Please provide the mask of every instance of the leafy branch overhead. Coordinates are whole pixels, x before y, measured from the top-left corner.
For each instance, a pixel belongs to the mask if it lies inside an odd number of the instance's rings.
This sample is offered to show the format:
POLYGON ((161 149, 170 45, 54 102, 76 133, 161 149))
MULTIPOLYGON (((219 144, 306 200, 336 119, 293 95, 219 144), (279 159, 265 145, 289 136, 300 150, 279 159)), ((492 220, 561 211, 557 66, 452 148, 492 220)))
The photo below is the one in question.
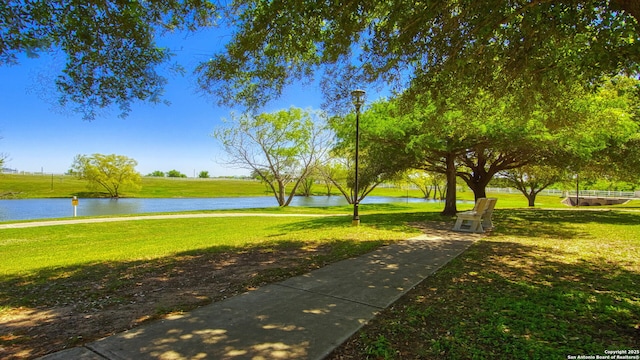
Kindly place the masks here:
POLYGON ((481 89, 504 94, 519 88, 553 94, 556 85, 577 82, 584 84, 598 83, 603 75, 637 74, 640 55, 639 27, 640 5, 634 0, 528 0, 388 1, 344 2, 241 0, 225 3, 201 0, 75 2, 70 0, 44 1, 24 1, 8 0, 0 6, 0 65, 15 64, 22 53, 33 56, 51 50, 63 52, 68 59, 65 68, 56 80, 62 103, 73 104, 89 118, 94 117, 96 109, 117 104, 125 115, 135 100, 161 102, 166 79, 156 69, 171 58, 170 49, 157 47, 156 38, 167 31, 182 30, 192 31, 224 23, 234 34, 222 52, 211 51, 211 60, 198 64, 196 75, 201 89, 214 95, 222 102, 257 108, 280 96, 285 87, 295 81, 321 80, 326 99, 331 104, 341 103, 355 86, 391 87, 411 98, 428 91, 437 96, 437 92, 450 93, 458 88, 481 89))
POLYGON ((24 54, 34 57, 43 52, 60 50, 66 54, 67 60, 63 73, 57 76, 56 85, 61 94, 60 103, 73 105, 88 119, 94 119, 97 109, 116 104, 124 115, 129 111, 131 103, 138 100, 160 102, 167 80, 158 72, 157 67, 171 59, 170 49, 157 47, 155 39, 157 34, 178 29, 194 30, 211 25, 218 10, 212 2, 200 0, 138 1, 102 1, 80 2, 68 0, 46 1, 21 1, 9 0, 0 5, 0 65, 18 64, 19 55, 24 54))
POLYGON ((550 92, 557 83, 578 82, 582 84, 597 81, 603 76, 624 73, 637 73, 640 48, 637 6, 628 1, 595 1, 486 0, 436 1, 374 1, 345 3, 294 1, 285 6, 279 1, 253 0, 234 3, 236 13, 235 24, 238 30, 226 49, 198 68, 198 78, 202 88, 222 98, 226 103, 259 106, 280 95, 284 86, 300 79, 313 79, 314 74, 324 75, 324 91, 327 99, 348 98, 348 91, 360 84, 392 85, 410 97, 427 92, 451 92, 460 86, 470 89, 478 88, 507 94, 513 89, 523 87, 535 91, 550 92))

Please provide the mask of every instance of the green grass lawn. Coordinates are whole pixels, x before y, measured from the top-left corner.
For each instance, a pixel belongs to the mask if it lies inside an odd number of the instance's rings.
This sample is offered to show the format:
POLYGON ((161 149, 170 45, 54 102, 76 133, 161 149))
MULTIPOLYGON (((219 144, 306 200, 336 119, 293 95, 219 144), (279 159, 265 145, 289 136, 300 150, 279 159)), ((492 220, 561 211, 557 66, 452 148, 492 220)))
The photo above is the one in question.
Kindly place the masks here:
POLYGON ((599 211, 503 209, 495 213, 495 230, 416 288, 361 331, 345 345, 356 358, 395 359, 566 359, 568 355, 605 355, 605 350, 626 349, 640 349, 640 211, 599 211))
POLYGON ((59 271, 68 268, 79 269, 84 266, 102 262, 124 262, 153 260, 185 252, 222 252, 231 249, 271 246, 339 241, 382 241, 402 238, 417 231, 399 228, 399 232, 368 226, 353 229, 347 216, 323 218, 289 217, 248 217, 203 218, 160 220, 146 220, 13 229, 0 229, 0 256, 3 260, 0 264, 0 277, 29 276, 42 272, 59 271))
MULTIPOLYGON (((605 350, 640 349, 640 201, 632 201, 626 205, 572 209, 560 204, 560 197, 538 196, 535 209, 528 209, 526 199, 521 194, 487 194, 499 198, 494 215, 496 227, 490 234, 414 289, 346 343, 344 353, 352 353, 354 358, 391 359, 566 359, 568 355, 603 355, 605 350)), ((250 209, 243 212, 345 214, 341 216, 313 218, 265 218, 261 217, 151 220, 0 230, 0 313, 19 307, 44 307, 59 304, 70 298, 116 296, 119 288, 136 277, 135 272, 171 267, 177 261, 204 254, 310 249, 304 260, 324 264, 365 253, 389 242, 408 238, 419 233, 406 224, 428 220, 453 221, 439 216, 443 203, 415 204, 401 203, 360 205, 362 226, 355 228, 350 225, 351 207, 250 209), (312 250, 319 245, 332 250, 319 259, 312 250), (100 283, 99 290, 74 285, 100 283)), ((127 195, 139 197, 267 196, 263 184, 238 180, 181 180, 145 178, 142 190, 127 195)), ((84 183, 70 177, 53 178, 45 177, 1 175, 0 192, 16 192, 18 197, 66 197, 86 191, 84 183)), ((405 197, 420 197, 419 193, 398 189, 378 189, 371 195, 405 197)), ((458 192, 460 200, 473 200, 472 191, 458 192)), ((473 203, 458 204, 458 210, 471 209, 473 203)))
MULTIPOLYGON (((332 255, 323 261, 334 261, 365 253, 387 242, 405 239, 420 233, 404 223, 402 212, 391 215, 391 220, 378 219, 383 215, 370 212, 369 224, 354 228, 348 215, 316 218, 302 217, 239 217, 125 221, 116 223, 101 223, 0 230, 0 296, 0 309, 9 309, 19 306, 38 306, 47 301, 47 289, 68 288, 72 295, 74 278, 94 277, 97 284, 103 279, 140 263, 156 263, 165 266, 172 258, 192 254, 247 251, 251 249, 267 249, 271 251, 320 246, 332 246, 332 255)), ((418 219, 419 215, 409 215, 407 219, 418 219)), ((394 211, 387 207, 381 206, 386 211, 394 211)))

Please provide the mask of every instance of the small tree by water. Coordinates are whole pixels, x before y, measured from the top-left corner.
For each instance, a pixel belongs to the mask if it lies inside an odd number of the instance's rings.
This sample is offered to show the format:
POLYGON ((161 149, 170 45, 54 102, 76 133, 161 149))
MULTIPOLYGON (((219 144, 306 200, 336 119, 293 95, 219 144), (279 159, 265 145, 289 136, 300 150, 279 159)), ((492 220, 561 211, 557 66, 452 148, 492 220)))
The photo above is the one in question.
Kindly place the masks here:
POLYGON ((111 198, 119 198, 121 188, 127 186, 135 188, 139 187, 141 182, 141 175, 135 169, 138 163, 134 159, 121 155, 112 154, 108 155, 98 154, 94 154, 90 156, 86 155, 77 155, 74 160, 71 170, 78 178, 88 181, 88 185, 90 189, 105 189, 111 198))

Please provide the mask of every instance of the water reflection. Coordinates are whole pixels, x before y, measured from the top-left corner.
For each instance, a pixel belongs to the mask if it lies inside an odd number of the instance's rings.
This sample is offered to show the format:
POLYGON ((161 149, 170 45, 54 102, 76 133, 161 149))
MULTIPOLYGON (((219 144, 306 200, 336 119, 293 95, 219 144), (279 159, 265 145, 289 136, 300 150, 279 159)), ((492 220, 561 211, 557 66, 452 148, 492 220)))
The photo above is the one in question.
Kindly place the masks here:
POLYGON ((101 215, 124 214, 130 214, 141 213, 141 209, 142 203, 138 201, 129 201, 135 199, 83 199, 79 201, 78 210, 79 214, 96 216, 101 215))
MULTIPOLYGON (((217 198, 181 198, 159 199, 130 198, 120 199, 80 199, 77 209, 78 216, 90 216, 184 211, 199 210, 214 210, 276 207, 278 202, 272 197, 267 196, 263 197, 217 198)), ((0 200, 0 221, 37 219, 69 217, 73 216, 73 208, 70 199, 32 199, 0 200)), ((346 200, 341 196, 315 196, 311 197, 295 197, 292 201, 291 206, 317 207, 346 205, 346 200)), ((371 196, 364 199, 363 204, 398 203, 426 203, 435 201, 415 198, 403 198, 371 196)))

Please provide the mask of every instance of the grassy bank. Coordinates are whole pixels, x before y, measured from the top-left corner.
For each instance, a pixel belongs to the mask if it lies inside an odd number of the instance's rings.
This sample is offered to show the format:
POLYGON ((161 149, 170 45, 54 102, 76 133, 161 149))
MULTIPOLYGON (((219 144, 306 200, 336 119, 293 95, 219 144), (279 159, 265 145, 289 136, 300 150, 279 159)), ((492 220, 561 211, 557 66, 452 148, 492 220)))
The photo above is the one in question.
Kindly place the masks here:
MULTIPOLYGON (((154 198, 199 197, 226 197, 249 196, 260 196, 267 195, 265 186, 257 181, 229 179, 191 179, 143 177, 140 189, 123 189, 122 197, 154 198)), ((106 195, 98 190, 94 192, 87 188, 87 182, 71 176, 61 175, 23 175, 1 174, 0 179, 0 194, 5 198, 69 198, 73 196, 86 197, 101 197, 106 195)))
POLYGON ((566 359, 568 355, 605 355, 605 350, 640 349, 640 212, 553 210, 497 210, 495 218, 496 228, 492 233, 417 287, 352 338, 331 358, 409 359, 566 359))
MULTIPOLYGON (((261 181, 234 179, 203 179, 181 178, 143 177, 141 185, 138 189, 124 188, 121 197, 154 198, 193 198, 259 196, 273 196, 270 191, 261 181)), ((99 190, 93 191, 88 189, 86 181, 77 179, 73 176, 59 175, 25 175, 4 174, 0 176, 0 197, 7 198, 69 198, 73 196, 86 197, 103 197, 107 195, 99 190)), ((372 195, 402 197, 420 197, 421 193, 417 190, 409 190, 377 188, 372 195)), ((318 184, 312 188, 315 195, 326 195, 326 188, 318 184)), ((343 196, 334 188, 331 195, 343 196)))

